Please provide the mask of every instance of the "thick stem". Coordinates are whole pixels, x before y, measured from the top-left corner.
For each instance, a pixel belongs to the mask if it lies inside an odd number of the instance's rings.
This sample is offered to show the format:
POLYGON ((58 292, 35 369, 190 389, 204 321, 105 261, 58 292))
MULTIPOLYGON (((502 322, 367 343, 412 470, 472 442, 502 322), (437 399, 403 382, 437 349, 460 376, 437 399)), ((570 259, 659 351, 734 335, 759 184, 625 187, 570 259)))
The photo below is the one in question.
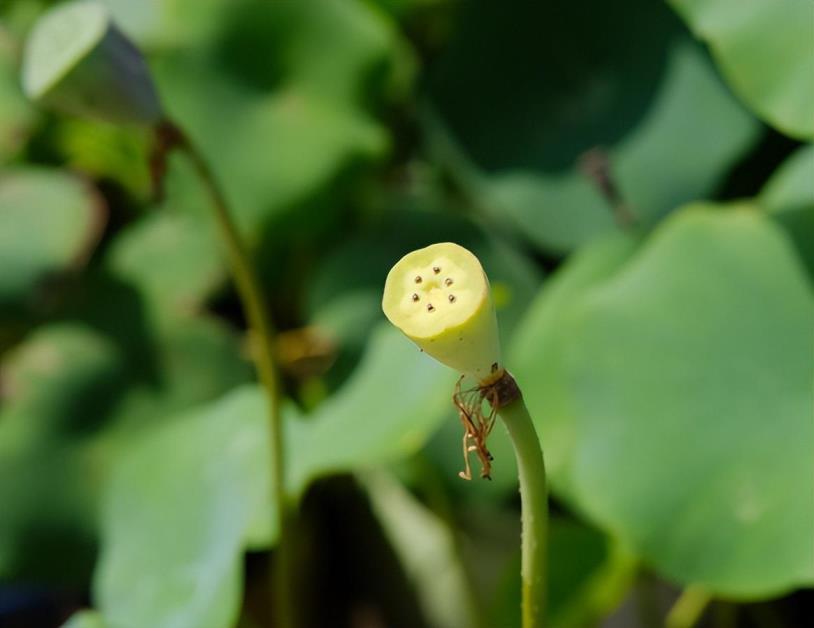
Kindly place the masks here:
POLYGON ((182 129, 172 122, 164 122, 159 129, 159 137, 163 132, 166 144, 182 149, 191 161, 212 202, 218 226, 224 242, 235 284, 248 321, 251 352, 261 384, 266 391, 269 423, 272 470, 272 501, 277 515, 278 541, 275 554, 274 583, 274 625, 279 628, 290 628, 293 624, 289 579, 292 572, 289 567, 288 540, 289 503, 286 495, 284 472, 285 466, 279 385, 273 351, 274 330, 268 315, 268 306, 248 250, 234 222, 225 196, 204 156, 182 129))
POLYGON ((522 563, 521 567, 522 589, 522 628, 541 628, 545 622, 547 587, 547 558, 548 510, 546 476, 542 450, 532 421, 522 397, 518 395, 514 400, 499 408, 498 412, 509 432, 514 448, 518 466, 522 511, 522 563))
POLYGON ((709 593, 698 587, 690 586, 683 591, 670 610, 667 616, 665 623, 666 628, 692 628, 699 620, 707 607, 711 601, 711 597, 709 593))

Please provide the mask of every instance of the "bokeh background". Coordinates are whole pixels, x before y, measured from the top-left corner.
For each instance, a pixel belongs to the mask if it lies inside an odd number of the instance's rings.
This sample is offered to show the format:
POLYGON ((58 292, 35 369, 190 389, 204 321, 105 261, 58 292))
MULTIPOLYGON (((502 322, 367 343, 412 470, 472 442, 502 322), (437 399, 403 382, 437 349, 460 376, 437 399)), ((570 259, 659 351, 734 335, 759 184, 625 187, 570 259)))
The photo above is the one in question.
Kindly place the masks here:
MULTIPOLYGON (((700 622, 713 627, 806 627, 814 613, 814 232, 814 3, 809 0, 446 1, 432 0, 108 0, 119 26, 145 51, 166 108, 200 145, 228 196, 269 295, 284 386, 289 489, 300 501, 294 536, 296 604, 304 627, 509 628, 519 626, 519 506, 512 450, 500 426, 491 437, 494 481, 461 481, 460 426, 449 402, 456 375, 431 362, 385 323, 379 305, 384 276, 400 255, 431 242, 453 240, 476 252, 491 278, 507 363, 524 390, 547 457, 552 488, 551 626, 659 626, 679 590, 694 586, 714 598, 700 622)), ((0 626, 93 628, 253 628, 269 625, 267 572, 276 539, 270 511, 266 419, 247 350, 245 323, 205 194, 184 156, 171 157, 161 201, 154 194, 148 168, 152 131, 48 114, 27 102, 19 89, 19 64, 25 35, 49 1, 1 0, 0 31, 0 626)))

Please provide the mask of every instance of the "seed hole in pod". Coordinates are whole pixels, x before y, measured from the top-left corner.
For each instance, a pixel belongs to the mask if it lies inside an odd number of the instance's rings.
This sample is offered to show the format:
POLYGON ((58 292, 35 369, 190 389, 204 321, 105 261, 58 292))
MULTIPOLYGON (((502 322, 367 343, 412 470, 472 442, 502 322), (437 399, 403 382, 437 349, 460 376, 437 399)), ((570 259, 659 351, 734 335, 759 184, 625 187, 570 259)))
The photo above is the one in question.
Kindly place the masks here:
POLYGON ((454 295, 450 294, 448 297, 448 299, 450 303, 454 303, 456 301, 456 297, 454 295))
POLYGON ((449 287, 450 286, 453 284, 453 280, 450 278, 446 278, 444 282, 445 286, 449 287))
POLYGON ((413 293, 411 298, 413 302, 417 302, 419 299, 420 298, 418 294, 417 293, 413 293))
POLYGON ((414 280, 414 281, 416 284, 420 284, 422 281, 422 277, 420 276, 416 276, 414 280))
POLYGON ((434 307, 431 303, 427 305, 427 310, 430 312, 434 311, 435 309, 434 307))
POLYGON ((433 271, 435 274, 439 274, 441 270, 440 267, 436 266, 433 267, 433 271))

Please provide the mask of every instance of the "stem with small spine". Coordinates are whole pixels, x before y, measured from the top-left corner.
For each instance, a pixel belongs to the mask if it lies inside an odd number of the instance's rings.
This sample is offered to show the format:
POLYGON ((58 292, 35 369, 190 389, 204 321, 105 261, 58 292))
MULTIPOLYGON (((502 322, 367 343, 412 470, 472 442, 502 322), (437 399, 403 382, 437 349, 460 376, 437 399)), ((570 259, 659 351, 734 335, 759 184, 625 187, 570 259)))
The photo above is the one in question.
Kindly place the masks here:
POLYGON ((522 396, 518 395, 514 400, 499 408, 498 412, 507 428, 514 447, 518 467, 522 513, 522 558, 521 569, 522 591, 522 628, 542 628, 545 623, 547 582, 548 505, 546 475, 543 454, 535 428, 522 396))

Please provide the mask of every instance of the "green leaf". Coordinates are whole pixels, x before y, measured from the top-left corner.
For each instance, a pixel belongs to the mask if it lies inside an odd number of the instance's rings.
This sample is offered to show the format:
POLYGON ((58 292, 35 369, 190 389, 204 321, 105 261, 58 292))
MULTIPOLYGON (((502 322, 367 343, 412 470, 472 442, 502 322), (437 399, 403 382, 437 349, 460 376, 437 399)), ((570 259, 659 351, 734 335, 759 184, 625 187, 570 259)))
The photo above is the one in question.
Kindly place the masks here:
POLYGON ((766 184, 761 192, 758 200, 784 228, 796 246, 813 282, 814 280, 814 174, 814 145, 808 145, 800 148, 781 165, 766 184))
MULTIPOLYGON (((659 228, 636 254, 611 275, 576 294, 556 321, 561 343, 546 348, 545 360, 553 365, 565 402, 552 410, 533 396, 528 401, 542 428, 544 447, 547 424, 570 420, 564 463, 567 482, 557 485, 578 508, 616 534, 663 574, 681 584, 698 584, 714 594, 735 597, 762 597, 814 582, 814 540, 810 533, 814 503, 802 497, 814 492, 811 404, 814 298, 790 243, 773 223, 748 205, 726 209, 703 205, 683 209, 659 228)), ((518 378, 522 387, 533 390, 535 380, 518 378)))
MULTIPOLYGON (((554 628, 580 628, 593 625, 620 605, 625 595, 631 587, 636 567, 635 561, 617 542, 582 522, 560 516, 551 517, 549 528, 549 623, 554 628)), ((521 597, 520 556, 518 552, 501 581, 492 609, 492 626, 518 626, 521 622, 519 601, 521 597)))
POLYGON ((0 25, 0 165, 14 158, 25 144, 33 128, 35 121, 35 113, 24 97, 20 88, 17 73, 16 46, 12 36, 0 25))
MULTIPOLYGON (((242 549, 273 545, 276 539, 270 502, 268 435, 264 394, 257 386, 246 386, 211 404, 205 405, 167 422, 163 428, 128 446, 128 451, 115 470, 103 516, 104 546, 94 588, 95 598, 106 620, 113 625, 124 621, 157 627, 206 625, 212 628, 231 624, 239 602, 242 549), (134 590, 133 581, 144 583, 134 590)), ((415 452, 442 418, 455 378, 422 354, 396 331, 387 327, 374 334, 369 355, 346 386, 308 418, 300 417, 292 407, 285 408, 289 492, 297 497, 314 478, 331 473, 369 469, 415 452)))
POLYGON ((741 98, 762 118, 785 134, 802 139, 814 139, 814 43, 812 39, 812 24, 814 20, 814 4, 805 0, 669 0, 698 36, 708 44, 727 79, 741 98))
POLYGON ((459 31, 432 71, 428 98, 431 112, 426 118, 431 147, 451 168, 478 204, 546 250, 566 252, 598 235, 614 229, 611 207, 578 164, 584 152, 599 147, 608 157, 611 172, 624 202, 641 222, 652 223, 680 204, 708 195, 756 137, 757 124, 726 91, 700 47, 694 44, 665 6, 644 0, 617 5, 598 1, 577 7, 568 3, 514 3, 512 12, 487 1, 462 4, 459 31), (484 41, 500 42, 499 46, 483 46, 484 41))
POLYGON ((102 616, 97 611, 89 610, 83 610, 77 612, 69 618, 69 620, 62 625, 62 628, 106 628, 102 616))
POLYGON ((130 446, 114 469, 103 513, 103 549, 95 576, 94 591, 99 608, 107 624, 150 626, 155 628, 201 626, 212 628, 234 625, 240 602, 243 539, 251 511, 251 490, 257 485, 247 461, 265 441, 265 414, 256 407, 257 396, 255 388, 244 388, 200 409, 192 410, 130 446))
POLYGON ((239 354, 235 337, 219 323, 189 318, 152 338, 152 372, 147 381, 141 380, 144 363, 134 367, 115 340, 80 324, 60 324, 41 327, 7 355, 0 368, 5 402, 0 417, 0 501, 9 509, 0 519, 0 578, 82 580, 89 576, 98 538, 97 506, 110 470, 120 453, 128 451, 135 437, 167 423, 167 417, 192 405, 208 401, 250 378, 249 364, 239 354))
POLYGON ((97 179, 106 179, 114 181, 120 185, 136 198, 140 200, 145 200, 152 191, 149 167, 149 156, 153 135, 150 130, 139 127, 128 127, 86 119, 65 117, 58 120, 54 136, 54 146, 65 158, 66 166, 97 179))
POLYGON ((120 232, 111 244, 106 256, 105 265, 109 272, 137 289, 154 318, 161 321, 200 310, 204 302, 225 281, 227 272, 209 198, 202 191, 198 180, 188 164, 181 159, 172 159, 165 181, 165 198, 163 202, 120 232))
POLYGON ((569 309, 582 295, 614 274, 635 252, 639 243, 638 238, 622 234, 610 234, 582 248, 569 259, 548 282, 528 311, 524 320, 513 337, 509 352, 509 364, 518 381, 528 383, 523 388, 524 397, 535 419, 545 454, 547 471, 554 486, 565 491, 571 482, 569 465, 573 459, 575 448, 578 444, 571 396, 568 390, 566 377, 559 360, 569 349, 562 330, 569 320, 569 309))
POLYGON ((382 126, 369 115, 368 104, 381 98, 384 88, 382 81, 398 57, 397 35, 390 21, 359 0, 329 4, 245 2, 231 9, 223 5, 216 32, 203 44, 167 52, 156 57, 156 75, 168 108, 202 147, 234 207, 240 226, 254 234, 273 217, 313 200, 319 192, 335 183, 350 167, 384 156, 390 142, 382 126), (329 56, 319 53, 328 37, 331 43, 329 56))
POLYGON ((49 276, 79 265, 88 257, 100 234, 106 215, 101 199, 90 188, 74 177, 55 170, 28 167, 8 170, 0 173, 0 311, 25 305, 36 305, 36 299, 44 296, 35 292, 49 276))
POLYGON ((107 339, 85 327, 65 324, 41 328, 27 338, 26 342, 5 356, 1 366, 4 403, 0 417, 0 501, 4 506, 0 524, 0 579, 56 580, 81 581, 89 575, 93 560, 96 504, 103 478, 98 471, 105 452, 91 445, 105 415, 113 406, 122 388, 124 365, 121 355, 107 339))
POLYGON ((373 468, 417 451, 443 418, 451 401, 456 376, 453 372, 421 353, 415 346, 389 325, 381 324, 371 338, 365 359, 344 386, 306 418, 299 420, 291 407, 288 420, 289 479, 292 489, 299 492, 320 475, 373 468))

